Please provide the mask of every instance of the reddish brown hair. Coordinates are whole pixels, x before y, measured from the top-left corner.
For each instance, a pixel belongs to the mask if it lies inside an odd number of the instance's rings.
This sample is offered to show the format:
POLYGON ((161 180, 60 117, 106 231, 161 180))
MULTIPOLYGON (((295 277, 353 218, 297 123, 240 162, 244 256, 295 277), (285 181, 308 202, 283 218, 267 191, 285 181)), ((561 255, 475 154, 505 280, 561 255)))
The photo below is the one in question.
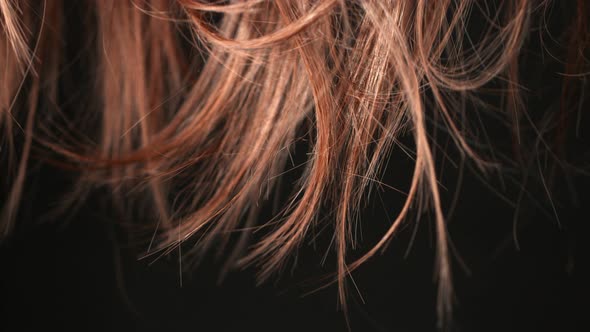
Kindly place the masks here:
MULTIPOLYGON (((96 83, 86 91, 95 106, 80 109, 68 128, 44 122, 51 115, 38 113, 60 109, 41 105, 58 105, 60 73, 68 64, 63 62, 63 35, 70 32, 64 14, 65 1, 46 1, 39 5, 26 1, 1 0, 0 71, 0 99, 5 161, 11 165, 10 190, 4 205, 0 230, 4 236, 13 228, 32 148, 52 154, 52 159, 80 171, 75 197, 97 184, 109 184, 115 196, 126 195, 144 184, 148 189, 141 196, 153 203, 155 231, 150 251, 169 251, 196 233, 202 234, 197 251, 208 247, 215 238, 256 226, 260 200, 269 195, 286 169, 291 150, 304 131, 310 147, 303 170, 289 200, 267 225, 270 229, 264 238, 246 251, 245 242, 238 246, 239 262, 260 264, 263 280, 280 267, 315 225, 320 209, 329 208, 332 217, 340 299, 344 305, 346 275, 386 246, 411 209, 429 208, 434 212, 436 224, 440 311, 441 317, 449 307, 452 290, 447 239, 431 140, 426 122, 427 113, 435 113, 463 153, 484 169, 493 165, 492 158, 477 152, 459 120, 465 110, 460 101, 475 97, 482 87, 495 80, 507 98, 506 110, 517 120, 523 110, 518 93, 518 62, 523 43, 531 30, 531 17, 548 6, 548 1, 524 0, 496 0, 492 8, 488 2, 468 0, 364 1, 333 0, 317 1, 237 1, 209 2, 192 0, 86 1, 92 12, 85 31, 96 83), (347 262, 347 248, 354 239, 352 224, 369 188, 378 182, 384 161, 393 148, 407 149, 397 139, 405 132, 411 133, 415 146, 408 152, 414 161, 413 177, 403 206, 380 241, 358 260, 347 262), (486 23, 476 37, 469 35, 468 25, 475 12, 486 23), (12 148, 15 135, 23 135, 21 148, 12 148), (97 133, 75 130, 97 127, 97 133)), ((578 26, 586 30, 584 19, 578 26)))

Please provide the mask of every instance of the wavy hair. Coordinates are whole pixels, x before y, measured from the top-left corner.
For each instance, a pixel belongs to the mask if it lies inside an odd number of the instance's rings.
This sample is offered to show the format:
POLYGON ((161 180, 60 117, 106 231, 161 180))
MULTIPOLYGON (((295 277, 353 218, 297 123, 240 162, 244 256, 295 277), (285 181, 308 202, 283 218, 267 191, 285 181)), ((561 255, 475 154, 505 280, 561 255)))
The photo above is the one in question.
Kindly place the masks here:
MULTIPOLYGON (((146 209, 142 214, 153 233, 148 251, 167 253, 198 233, 197 253, 213 245, 227 246, 229 233, 241 232, 242 237, 228 257, 234 263, 259 265, 262 280, 281 268, 317 224, 332 224, 337 266, 333 281, 337 281, 340 303, 346 308, 346 276, 384 248, 413 210, 432 210, 436 228, 439 317, 444 318, 451 307, 452 287, 447 234, 437 179, 431 123, 447 131, 463 155, 484 170, 497 166, 492 154, 482 152, 462 119, 479 110, 465 107, 465 101, 473 100, 492 83, 505 102, 496 112, 507 119, 518 143, 522 118, 527 114, 519 92, 519 61, 527 38, 544 27, 538 18, 553 4, 545 0, 414 0, 348 0, 206 1, 191 0, 83 1, 83 31, 69 31, 66 0, 30 1, 0 0, 0 89, 2 161, 6 171, 4 204, 0 230, 5 237, 13 229, 32 155, 72 171, 78 179, 63 204, 76 201, 98 186, 110 188, 114 204, 133 211, 132 196, 146 209), (406 152, 413 161, 411 184, 404 190, 405 202, 381 239, 361 256, 350 261, 348 252, 355 241, 355 224, 372 186, 379 185, 385 162, 395 148, 406 152), (290 193, 267 222, 260 223, 261 203, 274 194, 286 172, 293 172, 296 167, 297 181, 291 184, 290 193), (61 112, 71 95, 83 93, 85 101, 68 114, 61 112), (305 159, 297 164, 290 157, 296 146, 303 146, 305 159), (80 74, 65 60, 81 56, 84 73, 80 74), (265 235, 251 244, 248 233, 262 227, 265 235), (74 86, 69 75, 87 75, 84 86, 74 86), (412 140, 410 145, 402 143, 402 136, 412 140)), ((582 74, 587 39, 588 4, 577 0, 577 18, 570 19, 577 35, 568 65, 570 77, 582 74)))

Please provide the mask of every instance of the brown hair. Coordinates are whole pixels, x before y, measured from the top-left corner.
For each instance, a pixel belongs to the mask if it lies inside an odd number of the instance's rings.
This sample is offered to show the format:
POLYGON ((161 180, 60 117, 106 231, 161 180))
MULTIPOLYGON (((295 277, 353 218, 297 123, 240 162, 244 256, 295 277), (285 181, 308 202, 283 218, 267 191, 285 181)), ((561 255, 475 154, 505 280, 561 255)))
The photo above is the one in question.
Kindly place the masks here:
MULTIPOLYGON (((461 120, 465 112, 462 101, 477 97, 476 93, 493 81, 507 98, 505 115, 513 120, 516 138, 523 108, 519 98, 518 63, 524 41, 532 29, 532 17, 549 6, 549 1, 532 0, 472 1, 323 0, 319 1, 199 1, 193 0, 85 1, 89 9, 84 32, 68 31, 64 1, 52 0, 37 4, 30 1, 0 0, 2 31, 0 38, 0 102, 4 160, 11 170, 0 230, 6 236, 13 227, 33 149, 49 161, 79 171, 78 183, 70 196, 76 199, 96 185, 107 184, 120 205, 125 195, 136 191, 153 205, 155 232, 149 252, 170 251, 198 232, 201 236, 196 250, 205 250, 215 239, 239 230, 245 234, 256 227, 260 201, 269 196, 288 167, 290 152, 298 141, 307 140, 307 160, 299 165, 303 169, 289 199, 265 226, 269 229, 262 239, 246 251, 246 239, 235 248, 240 264, 259 263, 263 280, 281 267, 318 221, 320 211, 328 209, 333 223, 340 299, 345 308, 346 275, 385 247, 411 210, 429 208, 436 215, 440 317, 449 309, 452 290, 447 236, 434 159, 427 121, 430 115, 449 131, 456 145, 483 170, 496 165, 491 157, 477 152, 461 120), (406 150, 414 161, 413 177, 403 206, 380 241, 365 254, 349 263, 346 249, 355 238, 353 224, 371 186, 378 184, 387 155, 395 148, 406 150), (66 121, 50 120, 60 117, 60 79, 69 64, 64 62, 65 34, 79 33, 85 35, 83 46, 94 83, 83 91, 91 100, 66 121), (414 147, 406 147, 398 141, 406 131, 412 135, 414 147), (473 16, 485 22, 479 30, 471 28, 473 16), (15 148, 15 137, 22 137, 22 144, 15 148)), ((578 26, 587 31, 583 18, 578 26)), ((577 46, 588 40, 580 37, 577 46)))

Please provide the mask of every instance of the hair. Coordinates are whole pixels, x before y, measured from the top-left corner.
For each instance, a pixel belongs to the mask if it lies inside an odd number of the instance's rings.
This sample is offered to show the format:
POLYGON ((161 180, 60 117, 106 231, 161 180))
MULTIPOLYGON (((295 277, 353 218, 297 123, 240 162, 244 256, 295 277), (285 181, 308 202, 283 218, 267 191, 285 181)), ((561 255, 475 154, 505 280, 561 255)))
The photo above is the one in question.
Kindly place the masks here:
MULTIPOLYGON (((84 1, 76 15, 67 15, 67 1, 24 1, 0 0, 0 81, 2 161, 8 175, 2 184, 8 189, 0 222, 0 233, 6 237, 14 227, 32 157, 72 171, 77 181, 63 201, 64 206, 83 199, 93 188, 110 188, 113 204, 131 211, 139 205, 122 203, 131 197, 149 212, 141 214, 153 233, 148 251, 167 253, 198 233, 197 252, 203 252, 212 245, 227 246, 229 234, 239 232, 243 235, 227 258, 240 264, 258 264, 261 279, 266 279, 283 266, 317 224, 332 223, 338 271, 331 280, 337 281, 340 304, 346 309, 346 279, 349 274, 385 247, 413 211, 433 211, 436 230, 439 316, 443 321, 451 309, 452 287, 448 241, 435 164, 433 126, 446 130, 463 156, 485 171, 498 167, 494 155, 481 148, 465 119, 489 111, 506 120, 517 146, 521 145, 522 119, 529 119, 519 80, 523 46, 533 32, 543 33, 543 14, 554 4, 546 0, 440 0, 204 1, 190 0, 84 1), (373 186, 380 186, 384 165, 393 149, 406 152, 413 161, 411 182, 405 192, 405 203, 379 241, 363 255, 350 261, 348 251, 355 241, 355 224, 373 186), (276 190, 284 173, 298 171, 291 193, 266 223, 259 223, 260 207, 276 190), (504 101, 494 109, 480 96, 492 90, 504 101), (303 143, 305 159, 296 165, 290 154, 303 143), (264 236, 251 244, 247 233, 264 227, 264 236), (71 19, 83 21, 83 31, 68 30, 71 19), (62 111, 66 105, 76 110, 69 115, 62 111), (412 139, 410 145, 402 143, 402 136, 412 139)), ((576 77, 583 77, 586 64, 588 6, 584 0, 577 0, 577 18, 570 18, 571 34, 563 96, 567 100, 577 98, 576 77)))

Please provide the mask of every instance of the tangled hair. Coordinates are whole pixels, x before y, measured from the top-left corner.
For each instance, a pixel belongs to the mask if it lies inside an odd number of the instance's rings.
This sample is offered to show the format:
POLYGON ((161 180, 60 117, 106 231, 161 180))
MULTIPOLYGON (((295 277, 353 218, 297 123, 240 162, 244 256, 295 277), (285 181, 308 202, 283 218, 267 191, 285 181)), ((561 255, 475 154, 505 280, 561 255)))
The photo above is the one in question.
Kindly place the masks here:
MULTIPOLYGON (((167 253, 199 234, 193 252, 202 253, 213 244, 227 247, 229 234, 239 232, 243 234, 228 257, 233 263, 258 265, 262 280, 281 268, 312 230, 329 222, 334 231, 333 244, 336 253, 339 300, 345 309, 346 276, 385 247, 413 211, 431 210, 436 228, 439 317, 444 318, 451 307, 452 289, 448 241, 435 164, 433 128, 444 128, 464 156, 484 171, 498 167, 498 161, 480 144, 466 120, 476 112, 494 112, 509 124, 517 146, 521 141, 522 119, 530 119, 519 92, 519 62, 525 42, 532 32, 543 31, 543 15, 553 4, 546 0, 438 0, 206 1, 190 0, 84 1, 73 15, 67 14, 69 3, 59 0, 41 1, 0 0, 1 23, 0 46, 0 118, 5 195, 0 225, 1 235, 6 236, 14 227, 27 173, 34 159, 74 171, 78 178, 61 207, 72 206, 95 188, 110 188, 113 205, 128 211, 141 210, 152 231, 148 253, 167 253), (405 151, 413 160, 412 177, 403 206, 381 239, 367 252, 351 261, 348 251, 354 245, 357 216, 373 186, 379 185, 385 161, 394 149, 405 151), (298 172, 289 197, 281 201, 271 219, 260 225, 260 206, 275 192, 285 172, 298 172), (490 90, 502 96, 503 105, 488 108, 481 94, 490 90), (304 150, 305 160, 298 163, 290 159, 295 148, 304 150), (71 19, 83 21, 83 31, 67 30, 71 19), (264 228, 263 236, 253 242, 249 236, 253 229, 264 228), (67 104, 71 114, 61 111, 67 104)), ((572 23, 567 70, 570 78, 583 74, 587 36, 588 6, 584 0, 576 1, 578 17, 569 19, 572 23)), ((564 97, 577 96, 571 79, 564 97)))

